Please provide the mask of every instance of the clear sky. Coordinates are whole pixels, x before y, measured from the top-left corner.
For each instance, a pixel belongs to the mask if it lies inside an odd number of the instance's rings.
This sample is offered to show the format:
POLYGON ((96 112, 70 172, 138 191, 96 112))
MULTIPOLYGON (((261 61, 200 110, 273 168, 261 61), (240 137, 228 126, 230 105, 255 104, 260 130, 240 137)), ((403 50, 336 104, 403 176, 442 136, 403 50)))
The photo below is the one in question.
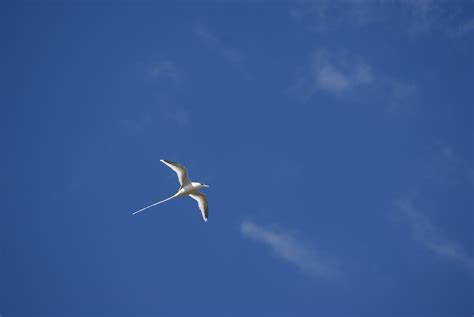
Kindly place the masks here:
POLYGON ((474 1, 356 1, 301 2, 241 1, 192 1, 163 5, 146 2, 100 1, 3 2, 0 6, 1 62, 1 154, 2 203, 0 225, 0 316, 471 316, 474 312, 474 92, 474 1), (194 199, 176 199, 132 217, 131 212, 174 194, 179 186, 175 174, 158 159, 170 159, 188 167, 191 179, 211 185, 204 190, 209 200, 209 221, 204 224, 194 199))

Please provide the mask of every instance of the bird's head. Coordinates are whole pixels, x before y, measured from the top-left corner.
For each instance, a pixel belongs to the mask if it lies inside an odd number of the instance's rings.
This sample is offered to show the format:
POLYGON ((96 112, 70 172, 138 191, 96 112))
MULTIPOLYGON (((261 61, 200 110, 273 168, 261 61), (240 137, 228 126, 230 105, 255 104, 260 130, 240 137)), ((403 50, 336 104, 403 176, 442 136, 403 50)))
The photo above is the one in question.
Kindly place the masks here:
POLYGON ((209 185, 202 183, 200 183, 201 186, 205 188, 211 187, 209 185))

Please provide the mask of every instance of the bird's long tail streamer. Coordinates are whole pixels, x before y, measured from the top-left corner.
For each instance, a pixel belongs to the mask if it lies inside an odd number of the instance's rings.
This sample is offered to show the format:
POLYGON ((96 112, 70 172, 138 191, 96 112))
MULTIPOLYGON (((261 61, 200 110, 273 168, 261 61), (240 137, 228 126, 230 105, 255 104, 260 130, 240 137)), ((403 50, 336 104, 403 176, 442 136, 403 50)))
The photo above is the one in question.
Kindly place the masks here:
POLYGON ((178 196, 174 195, 170 197, 161 201, 155 203, 139 210, 132 213, 132 215, 134 215, 138 213, 154 206, 158 205, 174 198, 178 196))

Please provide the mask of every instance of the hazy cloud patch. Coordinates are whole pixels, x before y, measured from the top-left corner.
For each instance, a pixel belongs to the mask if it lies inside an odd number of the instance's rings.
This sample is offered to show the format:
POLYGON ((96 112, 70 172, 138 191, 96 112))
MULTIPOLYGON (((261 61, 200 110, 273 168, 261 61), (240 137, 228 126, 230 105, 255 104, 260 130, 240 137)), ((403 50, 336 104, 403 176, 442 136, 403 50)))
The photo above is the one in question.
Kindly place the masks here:
POLYGON ((167 110, 166 114, 167 118, 175 122, 179 125, 182 126, 187 125, 190 121, 191 117, 191 113, 187 110, 182 108, 178 108, 171 110, 167 110))
POLYGON ((326 91, 331 93, 338 94, 351 90, 359 86, 370 85, 373 80, 372 72, 370 66, 364 63, 363 61, 351 60, 346 57, 341 57, 339 60, 331 59, 330 54, 326 51, 322 50, 318 50, 313 57, 312 68, 315 77, 314 88, 326 91))
POLYGON ((413 198, 407 198, 396 201, 395 204, 396 210, 403 216, 410 228, 412 237, 421 245, 432 252, 435 255, 451 261, 468 270, 472 277, 474 277, 474 257, 466 252, 459 244, 449 238, 437 227, 433 224, 431 220, 416 207, 413 198))
POLYGON ((177 67, 173 61, 169 60, 162 60, 160 61, 151 63, 149 70, 149 75, 151 79, 156 80, 169 80, 176 83, 180 81, 180 74, 177 67))
POLYGON ((336 96, 343 96, 357 88, 365 86, 369 86, 373 84, 374 76, 372 72, 371 67, 360 58, 351 57, 346 54, 335 54, 325 49, 316 49, 310 56, 309 64, 304 68, 308 70, 305 71, 295 85, 296 90, 303 94, 304 98, 308 98, 319 92, 324 92, 336 96))
MULTIPOLYGON (((306 23, 315 31, 323 32, 343 25, 350 24, 360 26, 374 22, 378 19, 373 13, 374 7, 370 5, 369 6, 367 1, 357 1, 353 0, 343 1, 317 0, 319 1, 296 1, 290 5, 289 14, 298 21, 306 23)), ((372 1, 373 6, 377 4, 375 1, 372 1)))
POLYGON ((304 273, 309 275, 327 279, 332 279, 338 276, 339 272, 334 265, 331 265, 320 257, 314 248, 307 245, 302 240, 297 238, 295 233, 281 228, 273 227, 264 227, 250 221, 243 221, 240 227, 241 233, 244 237, 265 245, 270 248, 275 256, 292 264, 304 273))
POLYGON ((306 102, 316 95, 325 94, 340 100, 349 100, 353 102, 362 102, 368 104, 374 104, 389 113, 401 113, 412 107, 416 98, 417 91, 415 83, 397 80, 377 70, 361 56, 351 55, 345 52, 333 51, 319 47, 311 53, 308 60, 297 75, 293 85, 289 87, 288 91, 302 101, 306 102))
POLYGON ((151 127, 153 122, 152 117, 149 113, 144 114, 133 117, 119 119, 119 125, 128 133, 132 135, 138 134, 142 132, 151 127))
POLYGON ((239 70, 246 80, 251 82, 254 80, 253 76, 248 69, 246 62, 246 56, 239 50, 235 48, 229 46, 220 39, 216 34, 212 32, 206 27, 202 25, 198 25, 193 28, 195 36, 199 39, 205 44, 216 52, 216 54, 220 56, 239 70))
POLYGON ((447 188, 455 186, 467 186, 474 187, 473 175, 474 167, 472 163, 462 158, 452 147, 445 145, 440 145, 434 152, 431 158, 425 166, 423 166, 425 177, 434 185, 440 185, 447 188))
POLYGON ((474 19, 468 15, 464 13, 463 1, 412 0, 376 0, 372 1, 356 0, 337 1, 325 0, 315 1, 296 1, 289 6, 289 14, 297 21, 306 25, 311 29, 320 32, 346 27, 365 27, 371 25, 382 25, 390 27, 395 31, 401 30, 410 33, 440 32, 450 36, 459 37, 467 35, 474 31, 474 19))

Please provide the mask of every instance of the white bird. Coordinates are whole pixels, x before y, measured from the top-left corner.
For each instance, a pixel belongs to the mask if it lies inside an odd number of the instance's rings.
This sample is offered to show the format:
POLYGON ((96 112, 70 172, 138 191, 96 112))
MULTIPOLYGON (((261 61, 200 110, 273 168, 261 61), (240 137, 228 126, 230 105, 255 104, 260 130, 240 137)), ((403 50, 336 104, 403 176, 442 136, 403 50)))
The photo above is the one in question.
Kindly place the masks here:
POLYGON ((183 166, 177 163, 167 160, 159 160, 172 169, 177 174, 179 182, 181 186, 176 194, 168 198, 148 206, 135 212, 131 215, 134 215, 149 208, 175 198, 186 196, 190 197, 197 201, 200 210, 203 218, 206 223, 208 219, 208 204, 207 197, 202 193, 198 191, 203 188, 210 187, 208 185, 201 183, 195 182, 191 182, 188 177, 187 169, 183 166))

